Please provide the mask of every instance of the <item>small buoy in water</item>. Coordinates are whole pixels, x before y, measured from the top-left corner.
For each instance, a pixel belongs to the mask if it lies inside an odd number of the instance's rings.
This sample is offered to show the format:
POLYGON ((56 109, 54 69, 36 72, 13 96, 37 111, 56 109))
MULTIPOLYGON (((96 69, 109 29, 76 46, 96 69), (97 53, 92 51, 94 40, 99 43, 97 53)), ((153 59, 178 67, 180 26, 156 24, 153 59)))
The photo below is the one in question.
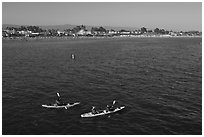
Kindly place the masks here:
POLYGON ((71 58, 74 59, 75 59, 75 55, 73 54, 71 54, 71 58))

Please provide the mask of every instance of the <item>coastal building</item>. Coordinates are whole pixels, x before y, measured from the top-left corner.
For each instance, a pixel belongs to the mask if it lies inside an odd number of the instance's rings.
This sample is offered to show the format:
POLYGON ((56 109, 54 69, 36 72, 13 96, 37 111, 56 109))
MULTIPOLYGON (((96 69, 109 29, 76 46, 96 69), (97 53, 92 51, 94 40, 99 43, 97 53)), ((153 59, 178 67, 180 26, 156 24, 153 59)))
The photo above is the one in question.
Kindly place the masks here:
POLYGON ((17 31, 18 34, 25 35, 29 33, 33 33, 30 31, 20 30, 22 31, 17 31))
POLYGON ((33 33, 29 33, 25 36, 31 37, 35 37, 40 35, 40 33, 36 33, 32 32, 33 33))
POLYGON ((172 31, 170 31, 169 34, 171 36, 177 36, 177 33, 176 33, 172 31))
POLYGON ((136 30, 132 32, 134 35, 138 35, 142 34, 141 30, 136 30))
POLYGON ((9 37, 9 33, 5 31, 2 31, 2 37, 9 37))
POLYGON ((109 29, 108 34, 115 34, 118 33, 114 30, 110 30, 109 29))
POLYGON ((14 29, 11 30, 7 29, 6 30, 2 30, 5 32, 12 35, 17 33, 18 32, 14 29))
POLYGON ((86 29, 82 29, 76 33, 78 36, 82 36, 91 35, 91 31, 85 30, 86 29))
POLYGON ((120 36, 130 36, 131 35, 131 31, 124 30, 120 30, 119 32, 120 36))
POLYGON ((59 31, 58 29, 57 34, 58 36, 62 36, 66 34, 65 33, 64 31, 59 31))
POLYGON ((73 36, 73 31, 71 29, 67 29, 64 31, 65 35, 66 36, 73 36))

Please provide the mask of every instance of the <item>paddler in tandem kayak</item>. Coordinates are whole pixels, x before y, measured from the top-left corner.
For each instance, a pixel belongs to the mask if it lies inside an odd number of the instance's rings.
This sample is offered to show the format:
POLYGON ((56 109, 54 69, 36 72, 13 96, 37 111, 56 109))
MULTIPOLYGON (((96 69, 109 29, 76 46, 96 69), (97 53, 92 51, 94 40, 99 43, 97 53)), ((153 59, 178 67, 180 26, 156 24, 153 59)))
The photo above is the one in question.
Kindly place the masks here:
POLYGON ((63 104, 59 93, 58 92, 56 93, 58 98, 57 99, 56 98, 55 105, 60 106, 64 105, 64 102, 63 104))
POLYGON ((97 110, 96 112, 95 106, 92 106, 92 114, 95 114, 99 112, 97 110))
POLYGON ((112 105, 109 106, 108 104, 106 107, 106 111, 113 111, 114 109, 114 105, 116 102, 114 99, 112 105))

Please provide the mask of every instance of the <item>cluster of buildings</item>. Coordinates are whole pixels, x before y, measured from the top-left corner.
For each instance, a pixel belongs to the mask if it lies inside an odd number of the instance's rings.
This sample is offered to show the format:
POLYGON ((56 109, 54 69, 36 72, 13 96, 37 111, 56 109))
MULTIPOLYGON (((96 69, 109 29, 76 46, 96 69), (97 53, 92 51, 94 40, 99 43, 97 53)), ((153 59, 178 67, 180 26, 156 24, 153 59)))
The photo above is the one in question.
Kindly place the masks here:
POLYGON ((106 28, 100 27, 92 27, 91 30, 87 30, 85 26, 83 25, 79 26, 77 26, 72 29, 66 29, 63 31, 61 31, 57 29, 52 29, 44 30, 36 26, 27 26, 29 27, 21 26, 20 28, 10 27, 11 28, 8 27, 2 31, 2 37, 63 37, 61 36, 68 37, 115 37, 113 36, 122 37, 128 37, 126 36, 133 37, 138 37, 142 36, 147 37, 154 37, 158 36, 163 37, 182 36, 202 36, 202 33, 198 31, 191 31, 185 32, 179 31, 181 32, 169 31, 165 31, 167 30, 157 28, 153 30, 148 30, 144 27, 143 27, 140 29, 132 31, 123 29, 118 31, 112 30, 114 29, 108 30, 104 29, 106 28))

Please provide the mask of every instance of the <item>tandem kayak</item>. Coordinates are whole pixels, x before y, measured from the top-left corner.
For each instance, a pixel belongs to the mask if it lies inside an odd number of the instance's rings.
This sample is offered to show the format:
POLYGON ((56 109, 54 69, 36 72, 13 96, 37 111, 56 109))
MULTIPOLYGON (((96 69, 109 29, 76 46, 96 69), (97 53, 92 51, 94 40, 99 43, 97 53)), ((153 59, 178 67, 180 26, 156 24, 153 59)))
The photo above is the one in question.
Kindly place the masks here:
POLYGON ((111 111, 103 110, 98 111, 98 113, 93 114, 92 112, 86 113, 81 115, 81 117, 94 117, 108 114, 114 113, 121 110, 125 108, 125 106, 123 106, 118 108, 117 108, 111 111))
POLYGON ((42 107, 49 108, 63 108, 67 109, 67 108, 75 106, 81 103, 79 102, 75 102, 77 103, 69 103, 61 105, 51 104, 53 105, 42 105, 42 107))

